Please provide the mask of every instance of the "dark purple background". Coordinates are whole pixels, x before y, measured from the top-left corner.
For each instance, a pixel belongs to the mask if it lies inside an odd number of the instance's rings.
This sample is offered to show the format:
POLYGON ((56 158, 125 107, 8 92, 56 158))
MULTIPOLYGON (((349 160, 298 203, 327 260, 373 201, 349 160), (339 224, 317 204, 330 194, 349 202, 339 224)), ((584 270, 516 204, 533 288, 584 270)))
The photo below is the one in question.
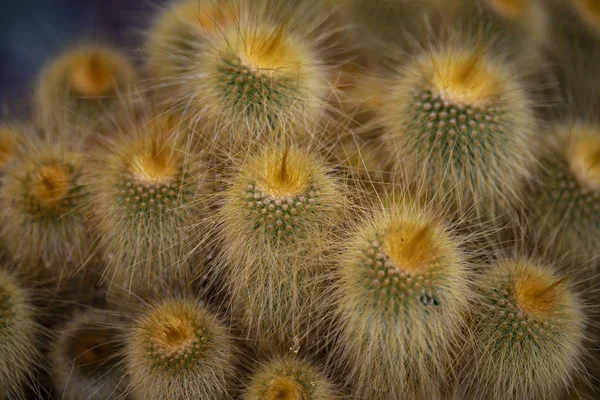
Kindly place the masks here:
POLYGON ((34 87, 36 75, 45 61, 71 44, 91 39, 108 41, 127 51, 134 57, 138 57, 144 30, 152 19, 154 13, 164 4, 164 0, 0 0, 0 107, 16 110, 15 104, 28 100, 34 87))

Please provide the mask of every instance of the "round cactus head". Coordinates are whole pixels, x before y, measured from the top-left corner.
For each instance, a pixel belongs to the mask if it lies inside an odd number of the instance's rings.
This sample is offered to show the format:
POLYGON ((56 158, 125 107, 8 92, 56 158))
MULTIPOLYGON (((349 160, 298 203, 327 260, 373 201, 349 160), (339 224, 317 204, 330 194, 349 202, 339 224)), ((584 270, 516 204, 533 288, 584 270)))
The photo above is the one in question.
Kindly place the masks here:
POLYGON ((231 210, 232 207, 243 207, 244 220, 252 221, 248 233, 264 243, 269 243, 268 238, 273 237, 277 240, 308 238, 311 233, 315 234, 331 223, 337 216, 343 199, 337 184, 329 174, 322 162, 307 152, 293 148, 271 148, 252 158, 242 167, 231 192, 232 196, 224 212, 237 216, 242 210, 231 210), (258 236, 259 232, 264 239, 258 236))
POLYGON ((597 127, 583 126, 574 128, 577 132, 575 137, 570 141, 570 145, 567 150, 566 157, 571 170, 580 186, 585 191, 600 191, 600 131, 597 127))
POLYGON ((324 373, 311 364, 291 357, 272 359, 260 367, 252 376, 243 397, 244 400, 331 400, 340 399, 339 394, 324 373))
POLYGON ((13 127, 8 126, 4 125, 0 125, 0 169, 4 169, 15 157, 17 153, 18 149, 18 144, 16 134, 13 127))
POLYGON ((158 288, 157 283, 168 286, 179 284, 190 271, 188 261, 193 249, 196 229, 200 227, 205 203, 200 195, 204 189, 204 169, 198 153, 190 147, 188 131, 179 131, 176 119, 169 116, 161 116, 146 122, 134 122, 127 134, 111 140, 96 153, 97 162, 91 165, 86 176, 86 184, 94 189, 91 194, 93 216, 100 236, 100 245, 107 259, 107 279, 140 295, 158 288))
POLYGON ((494 56, 482 45, 464 46, 449 45, 423 53, 389 86, 389 101, 382 106, 381 121, 387 130, 386 136, 397 150, 397 162, 400 176, 418 182, 425 179, 424 188, 445 200, 453 202, 463 213, 474 208, 480 215, 506 212, 510 202, 518 202, 520 189, 534 159, 532 155, 533 131, 533 114, 523 88, 513 75, 509 66, 494 56))
POLYGON ((45 126, 49 124, 63 131, 66 126, 69 132, 74 131, 71 127, 73 123, 77 125, 84 124, 85 128, 98 127, 122 105, 117 98, 118 91, 124 91, 133 85, 136 79, 136 73, 133 66, 121 53, 106 45, 94 44, 88 44, 69 49, 62 53, 45 68, 40 75, 36 90, 36 111, 39 122, 45 126))
POLYGON ((436 213, 408 201, 393 204, 356 228, 344 249, 335 290, 337 296, 336 313, 341 329, 340 339, 336 346, 336 362, 348 366, 340 367, 347 373, 347 381, 361 397, 370 398, 435 398, 447 376, 446 369, 453 357, 452 350, 461 338, 461 324, 473 293, 469 283, 469 276, 459 237, 453 234, 450 229, 436 213))
POLYGON ((126 365, 132 381, 132 387, 137 398, 159 399, 168 398, 221 398, 226 395, 232 375, 234 359, 234 349, 226 328, 209 312, 196 302, 181 300, 173 300, 163 302, 153 307, 138 320, 132 328, 126 348, 126 365))
POLYGON ((545 266, 525 260, 506 260, 492 266, 481 278, 479 287, 482 302, 475 311, 472 348, 464 353, 470 362, 465 370, 465 386, 469 391, 470 398, 504 398, 508 399, 531 398, 555 398, 566 389, 580 368, 583 351, 584 320, 582 306, 565 279, 558 276, 545 266))
MULTIPOLYGON (((600 225, 600 220, 597 216, 600 209, 600 128, 593 124, 572 124, 558 127, 555 132, 549 133, 548 148, 542 159, 542 165, 538 172, 536 183, 530 197, 533 233, 536 241, 544 252, 549 252, 560 259, 566 256, 570 259, 576 258, 576 263, 587 263, 596 258, 598 242, 596 232, 600 225)), ((587 268, 579 268, 576 272, 585 274, 589 272, 587 268)))

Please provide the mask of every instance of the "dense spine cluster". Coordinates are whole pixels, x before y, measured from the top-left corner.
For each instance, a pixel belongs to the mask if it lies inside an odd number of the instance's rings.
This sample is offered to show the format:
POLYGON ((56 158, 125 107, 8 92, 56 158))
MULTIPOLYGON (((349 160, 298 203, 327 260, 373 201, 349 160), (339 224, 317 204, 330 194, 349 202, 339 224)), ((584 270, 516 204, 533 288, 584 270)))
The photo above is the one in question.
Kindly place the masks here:
POLYGON ((339 325, 334 361, 358 398, 383 399, 439 398, 448 378, 446 374, 453 358, 453 349, 461 340, 461 323, 472 295, 466 261, 461 249, 461 241, 438 218, 432 211, 404 202, 384 209, 353 230, 340 258, 339 279, 335 282, 336 300, 336 315, 339 325))
POLYGON ((471 360, 466 362, 465 379, 461 388, 465 390, 462 396, 469 399, 492 398, 517 399, 558 399, 563 390, 570 385, 581 368, 584 327, 583 306, 572 292, 567 280, 556 275, 548 267, 525 260, 506 260, 491 267, 479 280, 479 303, 473 313, 472 347, 464 354, 471 360))
POLYGON ((137 399, 227 399, 233 377, 233 370, 236 354, 233 342, 226 327, 213 315, 200 304, 193 300, 166 300, 150 307, 135 323, 126 344, 126 367, 132 381, 132 398, 137 399))

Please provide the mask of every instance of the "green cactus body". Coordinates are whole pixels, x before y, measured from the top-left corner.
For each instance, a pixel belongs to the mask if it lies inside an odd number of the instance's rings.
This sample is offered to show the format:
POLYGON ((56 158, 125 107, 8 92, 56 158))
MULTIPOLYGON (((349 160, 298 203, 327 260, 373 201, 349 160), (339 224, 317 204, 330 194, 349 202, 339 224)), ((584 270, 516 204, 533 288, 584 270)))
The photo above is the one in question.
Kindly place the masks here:
POLYGON ((29 147, 22 157, 12 164, 4 177, 4 183, 0 192, 0 199, 4 206, 3 217, 3 225, 0 231, 13 258, 23 265, 38 271, 36 264, 40 261, 53 270, 69 274, 74 273, 89 250, 89 243, 84 224, 86 216, 85 208, 87 199, 81 178, 83 165, 83 156, 77 152, 57 146, 49 146, 38 143, 29 147))
POLYGON ((473 341, 465 351, 465 377, 460 387, 467 390, 461 396, 468 399, 493 398, 514 399, 556 399, 566 390, 581 367, 583 332, 583 308, 564 280, 557 277, 547 268, 530 262, 516 260, 500 262, 484 273, 479 282, 480 302, 473 312, 473 341))
POLYGON ((243 396, 243 400, 333 400, 341 398, 339 393, 323 372, 309 363, 290 357, 285 358, 275 358, 260 366, 251 377, 243 396))
POLYGON ((186 399, 190 398, 211 399, 226 399, 233 376, 235 357, 235 351, 232 339, 228 335, 228 330, 218 319, 196 302, 183 300, 170 300, 159 303, 148 310, 132 327, 126 346, 126 366, 130 376, 134 399, 186 399))
POLYGON ((454 237, 435 216, 425 209, 405 203, 385 210, 353 231, 342 258, 335 289, 336 295, 336 316, 340 331, 333 354, 333 361, 357 398, 382 399, 440 398, 444 385, 448 383, 447 367, 453 358, 453 348, 460 344, 462 322, 467 310, 468 302, 472 296, 466 264, 460 248, 460 239, 454 237))

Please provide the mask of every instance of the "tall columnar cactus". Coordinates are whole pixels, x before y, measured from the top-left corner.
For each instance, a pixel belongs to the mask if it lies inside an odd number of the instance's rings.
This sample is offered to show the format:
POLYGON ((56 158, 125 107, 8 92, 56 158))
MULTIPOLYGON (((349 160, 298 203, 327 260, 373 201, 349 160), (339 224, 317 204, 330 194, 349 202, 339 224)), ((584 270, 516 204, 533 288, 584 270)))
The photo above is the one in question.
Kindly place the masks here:
POLYGON ((253 374, 248 382, 243 396, 243 400, 333 400, 342 399, 341 395, 323 372, 310 363, 289 356, 284 358, 274 358, 261 365, 253 374))
POLYGON ((128 381, 124 374, 121 357, 122 346, 120 342, 122 333, 122 326, 117 319, 105 311, 88 309, 71 317, 69 321, 56 332, 56 336, 50 352, 53 379, 57 390, 61 398, 68 400, 88 399, 93 400, 115 399, 121 398, 126 391, 128 381))
POLYGON ((223 205, 219 212, 220 227, 219 239, 222 250, 220 266, 226 278, 236 312, 251 337, 265 342, 274 339, 289 347, 295 337, 303 340, 318 322, 319 315, 315 309, 322 295, 325 277, 330 266, 336 225, 340 223, 345 204, 344 190, 322 161, 306 150, 274 146, 266 149, 242 164, 234 180, 223 196, 223 205))
POLYGON ((473 399, 491 398, 514 399, 556 399, 569 386, 581 367, 584 326, 583 306, 565 279, 558 276, 548 267, 526 260, 505 260, 494 265, 479 278, 478 287, 479 294, 472 318, 473 329, 469 346, 463 352, 464 377, 460 387, 460 398, 473 399))
POLYGON ((313 125, 323 113, 332 89, 330 69, 323 54, 318 50, 327 40, 327 34, 318 30, 329 15, 321 11, 320 3, 311 1, 304 6, 293 7, 279 2, 230 0, 219 2, 189 0, 167 9, 149 34, 148 48, 152 71, 156 74, 156 84, 166 95, 161 98, 171 106, 180 107, 208 142, 217 147, 245 146, 254 139, 274 135, 302 136, 310 130, 293 128, 313 125))
POLYGON ((44 126, 51 124, 62 128, 64 123, 81 125, 88 131, 102 126, 102 122, 106 121, 119 109, 122 104, 117 95, 131 89, 136 83, 136 72, 131 62, 118 50, 103 44, 90 43, 81 45, 66 51, 59 55, 47 65, 40 75, 35 94, 35 109, 38 121, 44 126))
POLYGON ((535 187, 529 198, 529 206, 534 239, 545 251, 550 252, 552 256, 561 258, 567 255, 575 258, 579 262, 587 262, 597 258, 599 242, 597 232, 600 226, 600 126, 593 124, 575 124, 562 125, 550 134, 550 140, 546 140, 547 148, 534 183, 535 187))
POLYGON ((25 288, 13 277, 0 269, 0 388, 0 400, 25 399, 25 386, 29 383, 32 376, 31 371, 40 361, 36 345, 40 330, 36 322, 36 312, 33 305, 31 296, 25 288))
POLYGON ((425 185, 433 195, 453 201, 455 206, 464 213, 472 207, 481 214, 496 215, 506 212, 508 204, 520 198, 523 179, 528 176, 533 163, 534 119, 529 100, 521 83, 515 78, 514 71, 498 57, 489 53, 483 45, 456 44, 452 42, 439 48, 433 48, 417 57, 390 81, 387 99, 382 105, 381 118, 390 144, 397 151, 398 175, 413 181, 425 180, 425 185))
POLYGON ((6 171, 0 191, 0 202, 2 206, 2 224, 0 234, 12 257, 23 265, 35 268, 40 261, 59 275, 63 273, 68 275, 77 271, 81 263, 88 254, 89 246, 85 225, 87 201, 82 182, 83 155, 75 148, 70 148, 63 143, 49 144, 50 140, 38 139, 31 141, 22 151, 22 156, 16 159, 6 171))
POLYGON ((153 304, 131 327, 126 346, 126 368, 131 378, 132 398, 138 400, 146 399, 150 400, 169 399, 177 400, 194 399, 213 399, 218 400, 231 398, 228 394, 234 377, 234 365, 236 356, 233 342, 226 327, 213 315, 200 304, 193 300, 167 300, 153 304))
POLYGON ((187 283, 195 272, 190 260, 197 243, 199 227, 204 216, 205 172, 198 154, 190 147, 188 131, 179 131, 177 117, 161 116, 145 122, 137 122, 125 127, 127 133, 99 147, 86 176, 86 183, 90 189, 92 212, 99 243, 107 264, 106 281, 113 282, 138 295, 157 292, 178 282, 187 283))
POLYGON ((447 375, 455 355, 452 350, 461 343, 461 331, 472 294, 468 269, 461 247, 462 239, 454 235, 448 226, 432 211, 412 204, 406 200, 382 210, 353 229, 344 247, 335 284, 337 328, 339 332, 332 357, 339 373, 352 388, 355 398, 384 399, 441 399, 443 387, 450 382, 447 375))

